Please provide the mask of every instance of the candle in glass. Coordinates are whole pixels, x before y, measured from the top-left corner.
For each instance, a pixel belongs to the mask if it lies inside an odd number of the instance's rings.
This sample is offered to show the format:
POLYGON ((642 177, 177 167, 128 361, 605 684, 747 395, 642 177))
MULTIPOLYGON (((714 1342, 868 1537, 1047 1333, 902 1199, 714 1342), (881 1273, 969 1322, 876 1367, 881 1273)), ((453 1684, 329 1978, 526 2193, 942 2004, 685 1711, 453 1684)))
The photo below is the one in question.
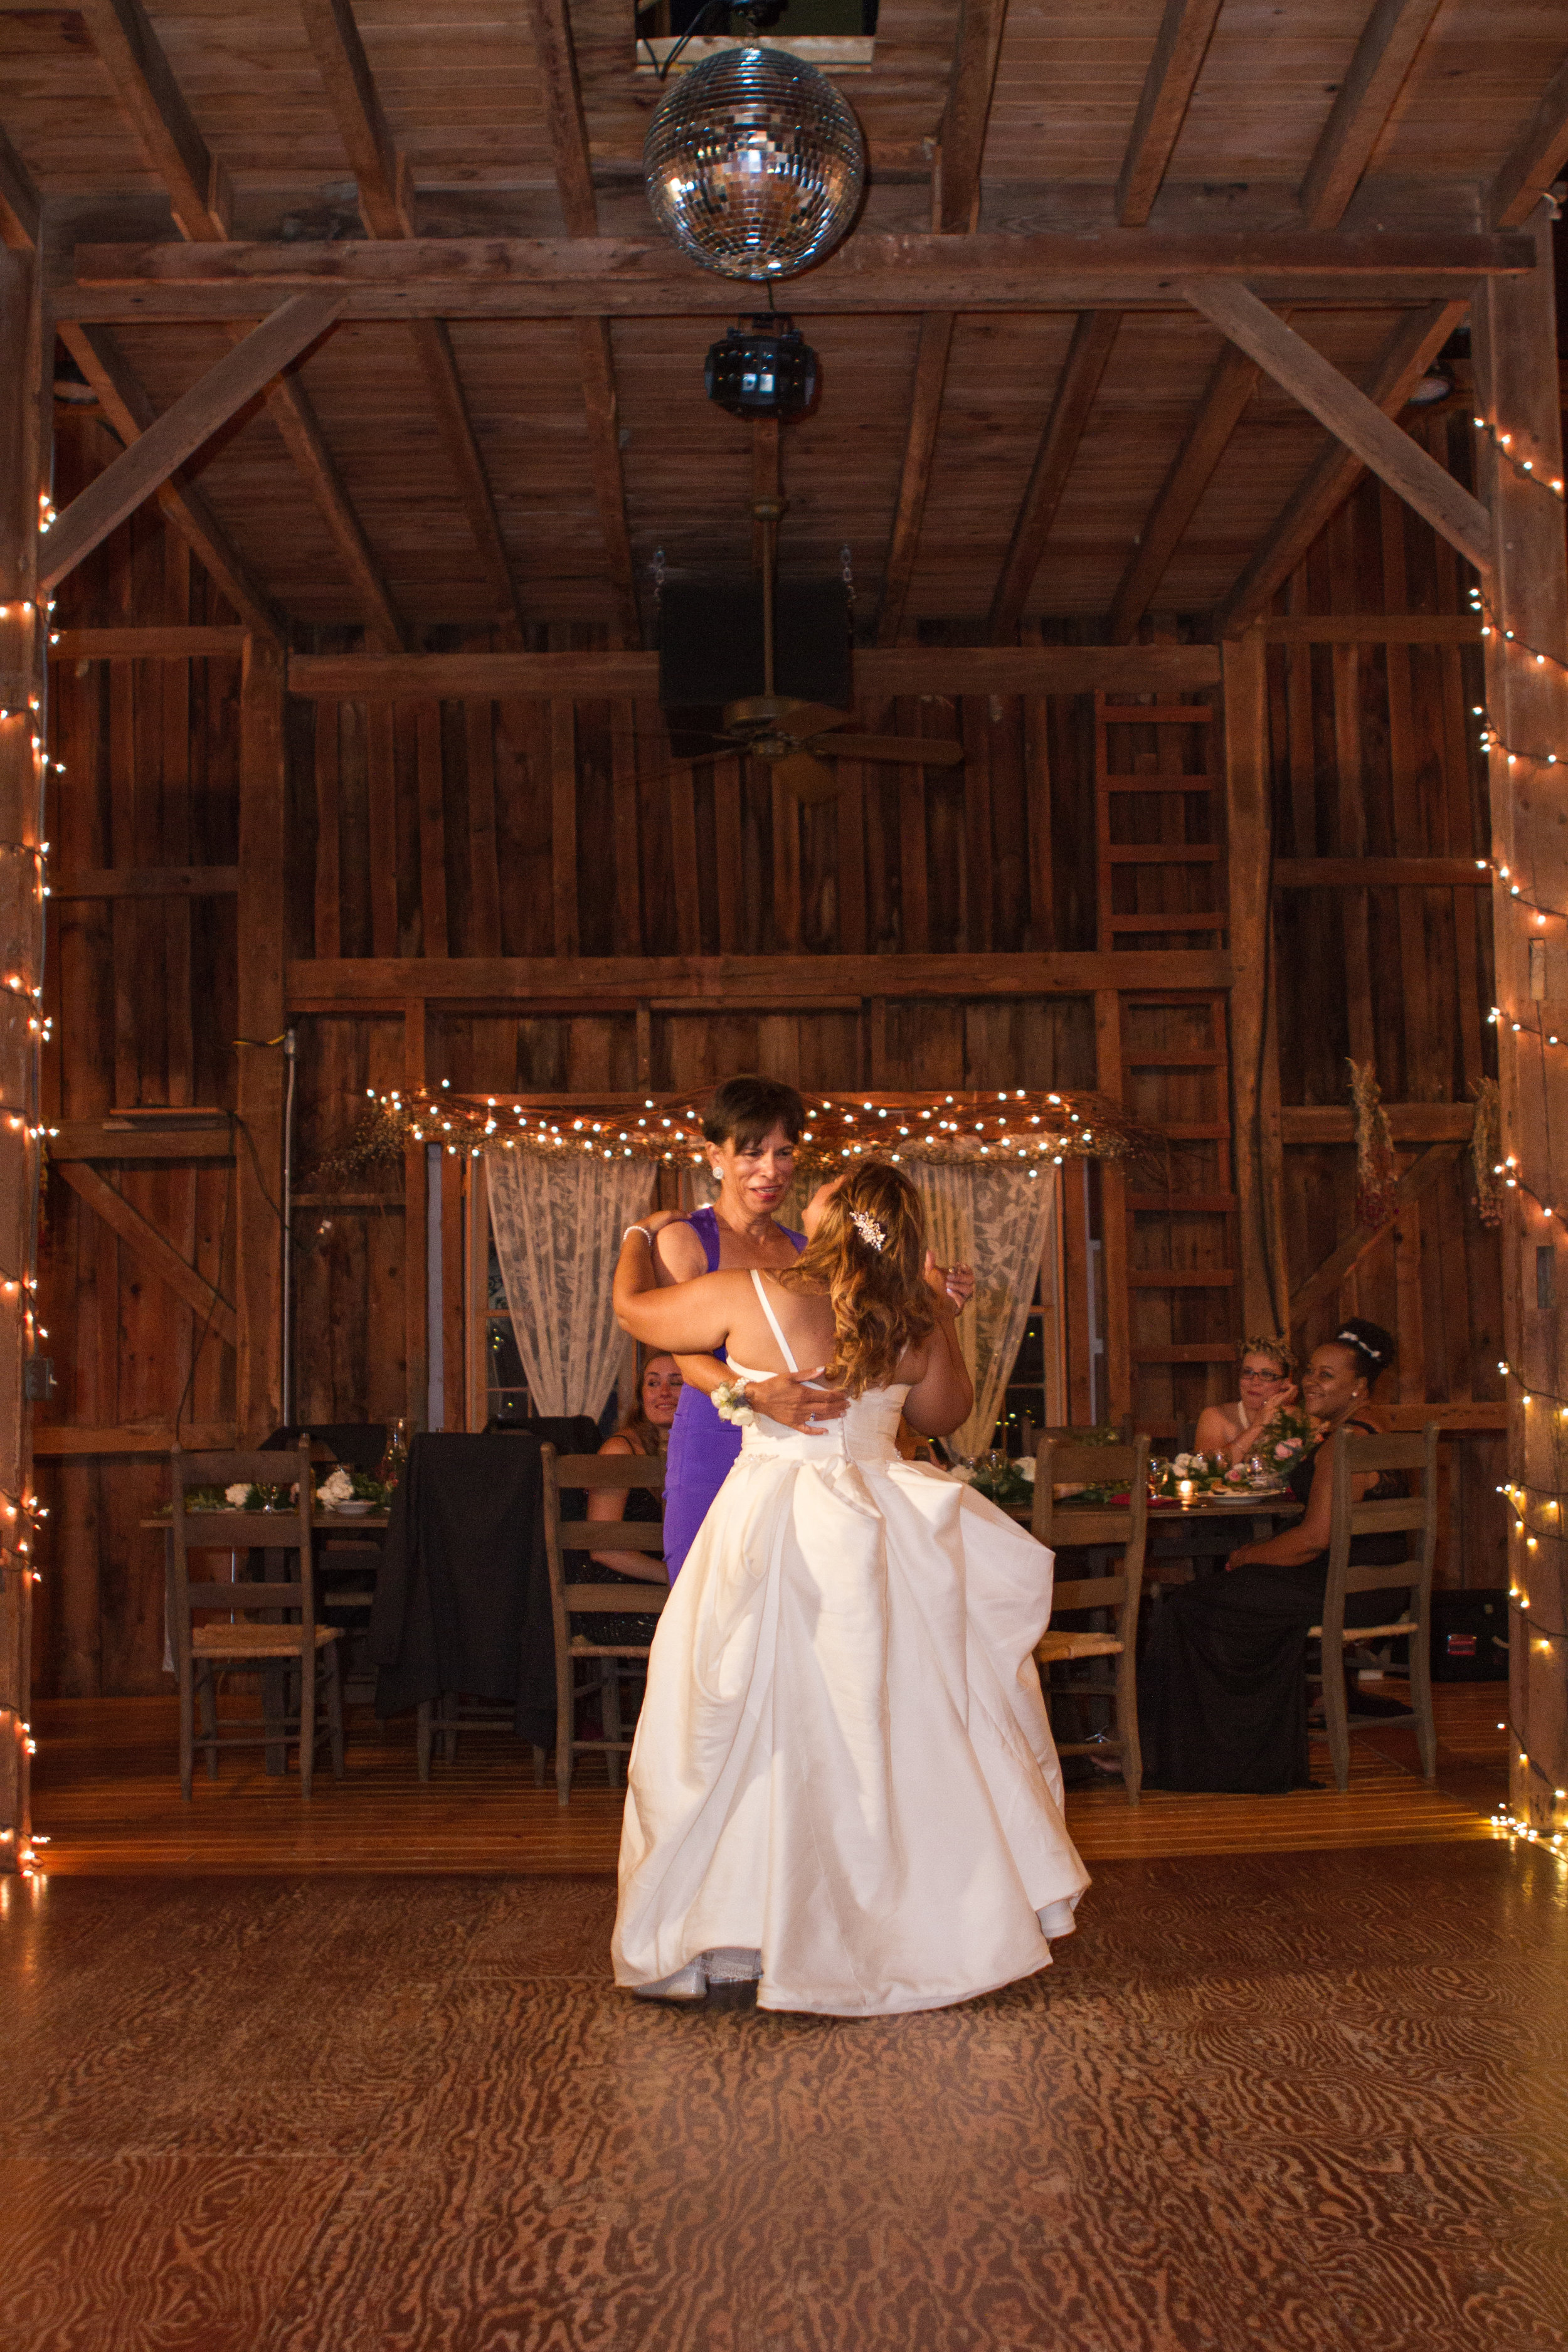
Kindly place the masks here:
POLYGON ((1188 1507, 1192 1502, 1194 1490, 1194 1482, 1189 1478, 1184 1478, 1178 1482, 1178 1497, 1183 1507, 1188 1507))

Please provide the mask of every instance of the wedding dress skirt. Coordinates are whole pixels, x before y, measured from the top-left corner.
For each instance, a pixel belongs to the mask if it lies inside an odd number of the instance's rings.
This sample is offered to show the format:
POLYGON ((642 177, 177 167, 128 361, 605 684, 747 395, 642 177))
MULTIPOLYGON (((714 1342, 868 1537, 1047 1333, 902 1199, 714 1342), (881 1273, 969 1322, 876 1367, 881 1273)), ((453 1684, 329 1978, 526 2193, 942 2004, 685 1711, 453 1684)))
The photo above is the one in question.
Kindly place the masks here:
POLYGON ((958 2002, 1049 1966, 1048 1937, 1068 1934, 1088 1875, 1063 1824, 1061 1778, 1032 1652, 1050 1616, 1052 1554, 964 1484, 897 1454, 895 1439, 905 1387, 868 1391, 822 1433, 795 1432, 759 1418, 702 1525, 658 1625, 629 1769, 613 1952, 616 1983, 649 1997, 700 1999, 710 1981, 756 1979, 760 2008, 849 2016, 889 2014, 958 2002))

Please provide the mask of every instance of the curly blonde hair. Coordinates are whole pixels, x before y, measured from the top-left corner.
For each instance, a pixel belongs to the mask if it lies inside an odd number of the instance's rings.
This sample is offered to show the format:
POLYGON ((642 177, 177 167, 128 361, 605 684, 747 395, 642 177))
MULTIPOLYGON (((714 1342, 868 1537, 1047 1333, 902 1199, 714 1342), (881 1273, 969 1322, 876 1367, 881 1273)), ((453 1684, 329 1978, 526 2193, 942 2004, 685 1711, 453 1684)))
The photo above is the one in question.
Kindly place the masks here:
POLYGON ((923 1276, 926 1238, 923 1211, 915 1187, 901 1171, 879 1160, 868 1160, 849 1176, 826 1205, 816 1229, 796 1263, 775 1276, 782 1286, 828 1295, 834 1314, 835 1343, 824 1377, 853 1396, 893 1381, 903 1355, 929 1335, 936 1320, 935 1302, 923 1276))
POLYGON ((1262 1357, 1272 1363, 1281 1380, 1290 1380, 1296 1369, 1296 1358, 1287 1344, 1280 1339, 1270 1337, 1245 1338, 1238 1360, 1244 1362, 1247 1356, 1255 1354, 1262 1357))

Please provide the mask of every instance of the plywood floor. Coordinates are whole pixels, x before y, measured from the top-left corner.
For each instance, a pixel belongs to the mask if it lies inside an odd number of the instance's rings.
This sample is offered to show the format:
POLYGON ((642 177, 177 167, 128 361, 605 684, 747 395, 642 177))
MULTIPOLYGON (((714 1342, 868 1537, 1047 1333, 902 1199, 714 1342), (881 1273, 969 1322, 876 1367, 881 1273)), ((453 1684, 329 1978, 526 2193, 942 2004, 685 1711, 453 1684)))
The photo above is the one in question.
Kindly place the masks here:
POLYGON ((1 2195, 0 2338, 8 2352, 1539 2352, 1563 2346, 1568 2301, 1568 1873, 1538 1853, 1476 1843, 1105 1863, 1048 1971, 952 2010, 869 2021, 671 2009, 634 2001, 608 1980, 614 1886, 605 1876, 58 1877, 0 1884, 1 2195))
MULTIPOLYGON (((533 1788, 530 1753, 509 1737, 465 1737, 456 1764, 437 1763, 428 1785, 416 1779, 411 1719, 378 1727, 367 1708, 353 1714, 344 1782, 319 1771, 312 1801, 302 1803, 296 1777, 268 1779, 259 1755, 229 1752, 215 1784, 199 1770, 190 1806, 178 1796, 174 1702, 154 1699, 59 1702, 38 1709, 35 1813, 42 1862, 52 1875, 170 1874, 614 1874, 622 1803, 597 1759, 588 1761, 563 1812, 552 1787, 533 1788)), ((1500 1723, 1500 1686, 1450 1686, 1438 1693, 1440 1766, 1436 1788, 1420 1780, 1411 1735, 1396 1731, 1356 1738, 1350 1792, 1333 1790, 1325 1750, 1314 1750, 1314 1770, 1325 1785, 1281 1798, 1246 1799, 1147 1793, 1134 1811, 1116 1785, 1068 1792, 1068 1825, 1087 1861, 1297 1852, 1464 1842, 1494 1836, 1485 1815, 1506 1793, 1506 1737, 1500 1723)))

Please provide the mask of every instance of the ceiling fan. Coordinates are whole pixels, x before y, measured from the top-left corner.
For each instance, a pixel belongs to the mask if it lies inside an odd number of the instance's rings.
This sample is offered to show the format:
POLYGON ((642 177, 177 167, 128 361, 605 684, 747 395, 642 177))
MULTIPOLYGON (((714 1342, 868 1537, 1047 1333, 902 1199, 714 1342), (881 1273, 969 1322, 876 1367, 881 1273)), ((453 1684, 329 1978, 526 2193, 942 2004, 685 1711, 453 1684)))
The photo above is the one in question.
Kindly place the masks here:
POLYGON ((719 757, 728 751, 768 763, 776 778, 798 801, 809 805, 835 798, 839 783, 826 761, 838 758, 928 767, 962 765, 965 753, 958 742, 913 737, 845 733, 854 713, 777 695, 775 688, 775 585, 777 526, 785 509, 783 499, 763 498, 751 509, 763 530, 763 695, 725 705, 722 731, 706 730, 719 757))

